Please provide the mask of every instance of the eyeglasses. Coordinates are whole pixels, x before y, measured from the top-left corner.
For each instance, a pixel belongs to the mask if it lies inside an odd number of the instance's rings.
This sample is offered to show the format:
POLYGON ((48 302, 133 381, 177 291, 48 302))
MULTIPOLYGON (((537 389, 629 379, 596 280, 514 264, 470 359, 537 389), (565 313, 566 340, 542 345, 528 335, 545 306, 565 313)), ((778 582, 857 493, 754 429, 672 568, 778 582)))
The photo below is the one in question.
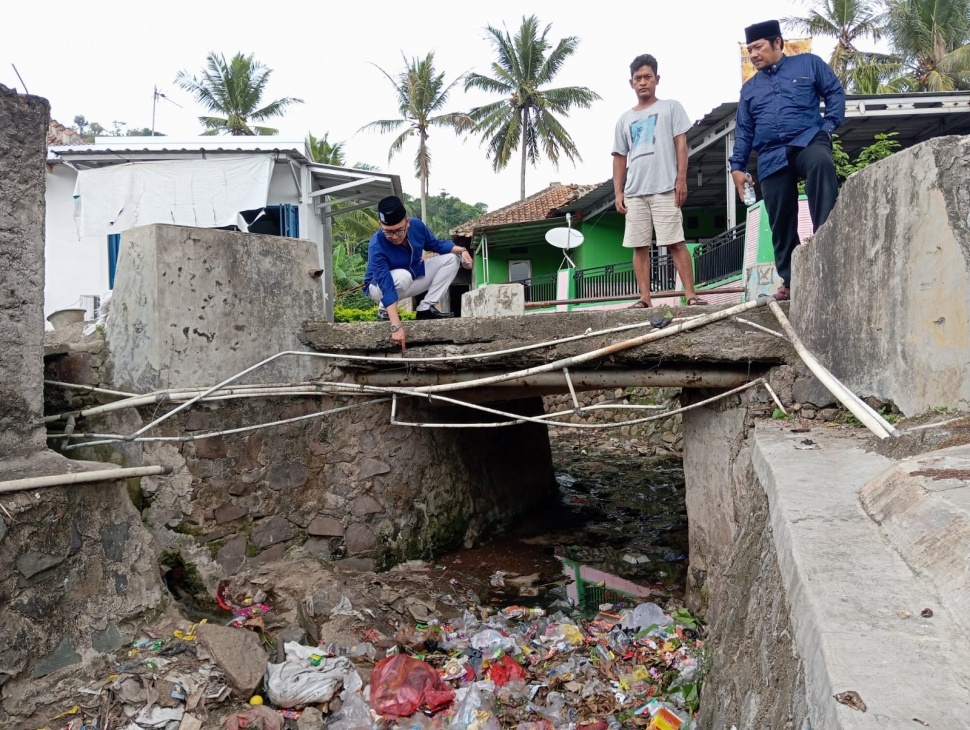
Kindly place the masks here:
POLYGON ((407 230, 409 221, 405 219, 405 222, 400 227, 394 228, 388 228, 382 227, 381 229, 386 237, 397 237, 401 236, 405 234, 407 230))

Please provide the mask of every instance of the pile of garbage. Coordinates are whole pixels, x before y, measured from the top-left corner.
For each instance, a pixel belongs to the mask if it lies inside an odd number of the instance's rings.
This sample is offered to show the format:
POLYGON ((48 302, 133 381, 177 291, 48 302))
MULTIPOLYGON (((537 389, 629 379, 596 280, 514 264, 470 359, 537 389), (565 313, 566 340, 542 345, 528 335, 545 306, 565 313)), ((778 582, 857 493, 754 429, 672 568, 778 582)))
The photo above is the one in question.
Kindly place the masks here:
POLYGON ((667 612, 654 603, 600 605, 599 612, 585 613, 566 605, 548 609, 521 606, 461 608, 448 618, 431 616, 424 622, 402 622, 392 636, 368 624, 369 609, 357 610, 344 595, 329 615, 352 620, 361 642, 332 642, 315 627, 289 633, 304 640, 282 641, 287 631, 272 633, 274 610, 264 594, 248 597, 246 606, 232 606, 221 595, 218 602, 232 609, 232 619, 222 626, 209 621, 144 635, 123 650, 102 679, 89 679, 74 690, 84 699, 61 713, 47 725, 48 730, 192 730, 257 728, 263 730, 463 729, 494 730, 513 728, 520 730, 650 728, 654 730, 685 730, 692 726, 707 660, 702 624, 685 610, 667 612))

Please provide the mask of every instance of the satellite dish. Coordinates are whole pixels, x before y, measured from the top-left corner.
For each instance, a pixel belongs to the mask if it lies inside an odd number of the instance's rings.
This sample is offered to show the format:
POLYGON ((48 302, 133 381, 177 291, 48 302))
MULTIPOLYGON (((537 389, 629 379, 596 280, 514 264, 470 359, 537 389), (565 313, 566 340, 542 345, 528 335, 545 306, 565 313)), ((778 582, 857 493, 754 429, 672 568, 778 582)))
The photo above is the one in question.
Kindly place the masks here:
POLYGON ((565 250, 569 250, 577 248, 584 242, 584 235, 579 231, 567 227, 565 228, 555 228, 548 230, 545 234, 545 238, 548 243, 557 248, 565 250))
POLYGON ((571 229, 571 215, 567 212, 566 217, 567 227, 550 229, 545 234, 545 239, 551 245, 564 251, 564 258, 560 265, 560 269, 563 263, 568 262, 571 268, 575 268, 575 264, 569 256, 568 252, 572 249, 578 248, 584 242, 584 236, 580 231, 571 229))

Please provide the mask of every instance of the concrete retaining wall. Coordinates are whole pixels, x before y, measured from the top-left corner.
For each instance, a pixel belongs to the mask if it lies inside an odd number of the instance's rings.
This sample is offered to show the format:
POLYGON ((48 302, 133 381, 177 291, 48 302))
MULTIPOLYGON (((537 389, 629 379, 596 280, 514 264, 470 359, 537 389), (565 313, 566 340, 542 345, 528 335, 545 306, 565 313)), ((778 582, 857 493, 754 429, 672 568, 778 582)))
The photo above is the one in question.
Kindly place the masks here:
POLYGON ((949 562, 927 560, 928 555, 950 559, 945 533, 955 532, 965 516, 955 485, 942 481, 937 495, 913 482, 897 488, 907 473, 931 479, 963 474, 963 451, 949 448, 890 470, 891 460, 871 451, 866 430, 794 427, 785 421, 752 420, 750 410, 725 404, 716 410, 706 408, 684 415, 685 465, 690 526, 691 578, 689 599, 695 609, 706 606, 713 654, 701 701, 700 728, 848 728, 963 727, 967 722, 970 655, 954 566, 966 565, 958 549, 949 562), (859 495, 867 495, 867 508, 879 518, 883 532, 863 509, 859 495), (713 440, 735 445, 727 452, 706 448, 713 440), (934 507, 940 500, 951 502, 948 512, 934 507), (920 523, 922 537, 904 529, 920 523), (856 697, 867 707, 861 712, 856 697))
POLYGON ((970 301, 966 295, 970 273, 970 199, 965 181, 970 177, 970 137, 941 137, 899 152, 853 175, 841 189, 838 205, 810 244, 798 247, 793 258, 793 298, 789 316, 806 345, 854 392, 894 403, 909 416, 942 406, 966 410, 970 404, 970 378, 966 377, 970 347, 970 301))

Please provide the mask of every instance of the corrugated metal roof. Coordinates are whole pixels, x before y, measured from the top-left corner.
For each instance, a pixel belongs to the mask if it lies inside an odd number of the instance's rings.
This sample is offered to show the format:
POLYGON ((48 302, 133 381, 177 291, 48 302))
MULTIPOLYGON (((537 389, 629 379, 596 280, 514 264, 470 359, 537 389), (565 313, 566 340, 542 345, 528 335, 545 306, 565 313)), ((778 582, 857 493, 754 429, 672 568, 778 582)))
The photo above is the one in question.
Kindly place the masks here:
POLYGON ((95 167, 100 160, 113 165, 126 160, 171 159, 190 157, 203 157, 210 154, 269 153, 283 154, 295 161, 311 162, 305 140, 272 136, 202 136, 186 138, 155 136, 156 137, 98 137, 93 144, 59 145, 51 146, 48 151, 48 161, 54 163, 61 161, 78 161, 95 167))
POLYGON ((269 154, 279 155, 278 162, 289 163, 309 170, 311 175, 309 196, 313 201, 315 210, 323 217, 371 206, 387 195, 402 195, 399 176, 388 173, 322 164, 313 162, 303 139, 268 136, 206 136, 179 138, 157 137, 98 137, 93 144, 51 146, 48 151, 48 163, 68 163, 77 168, 95 168, 134 162, 196 159, 214 156, 269 154), (336 212, 330 207, 335 203, 342 203, 336 212))

